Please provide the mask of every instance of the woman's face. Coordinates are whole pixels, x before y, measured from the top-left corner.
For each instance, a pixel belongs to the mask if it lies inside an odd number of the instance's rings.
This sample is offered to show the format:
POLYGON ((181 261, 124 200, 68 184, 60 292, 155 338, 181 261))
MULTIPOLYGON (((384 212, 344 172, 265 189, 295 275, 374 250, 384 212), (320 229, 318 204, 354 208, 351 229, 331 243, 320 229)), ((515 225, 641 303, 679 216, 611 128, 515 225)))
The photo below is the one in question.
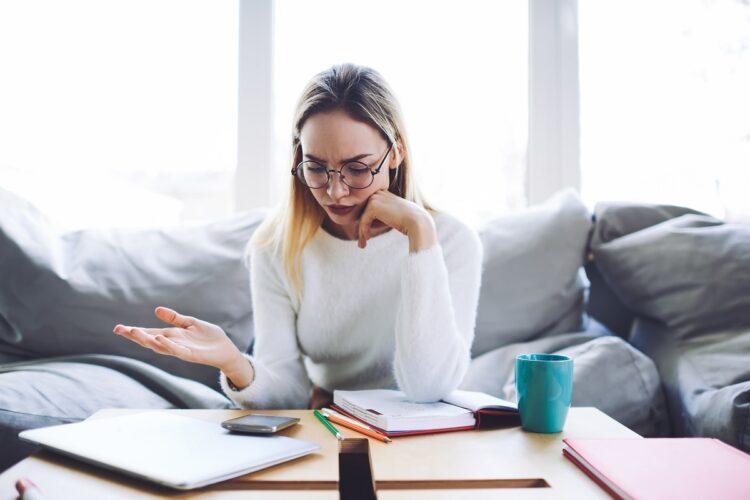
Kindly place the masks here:
MULTIPOLYGON (((375 171, 388 150, 388 143, 372 125, 352 119, 345 111, 337 110, 332 112, 316 113, 307 119, 300 132, 300 140, 303 154, 302 160, 315 160, 330 169, 340 169, 345 162, 355 160, 362 162, 375 171)), ((389 169, 399 165, 397 147, 394 146, 380 170, 369 187, 360 189, 351 188, 342 182, 338 174, 331 172, 331 180, 327 186, 319 189, 310 189, 318 203, 323 207, 330 222, 350 236, 355 235, 356 222, 366 205, 367 201, 372 194, 381 189, 389 187, 389 169), (337 207, 352 207, 344 211, 333 211, 337 207)))

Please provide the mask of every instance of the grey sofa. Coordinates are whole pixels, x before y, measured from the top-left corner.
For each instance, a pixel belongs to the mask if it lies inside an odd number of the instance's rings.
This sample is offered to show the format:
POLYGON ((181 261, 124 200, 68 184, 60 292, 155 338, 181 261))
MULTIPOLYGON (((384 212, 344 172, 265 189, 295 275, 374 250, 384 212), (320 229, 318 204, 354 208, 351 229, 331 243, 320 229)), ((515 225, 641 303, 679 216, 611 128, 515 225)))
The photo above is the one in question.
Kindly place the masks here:
MULTIPOLYGON (((166 305, 220 325, 241 349, 252 352, 252 316, 245 245, 266 212, 245 212, 209 222, 155 229, 60 232, 32 205, 0 188, 0 471, 35 450, 16 439, 21 429, 78 421, 103 408, 229 408, 233 405, 219 390, 217 372, 145 350, 110 333, 115 323, 162 326, 151 313, 156 305, 166 305)), ((749 373, 741 371, 750 355, 747 343, 735 342, 729 330, 707 340, 707 345, 741 354, 731 361, 704 356, 702 366, 717 375, 712 384, 735 387, 709 402, 695 397, 695 381, 684 379, 681 360, 685 350, 653 349, 643 339, 656 339, 642 324, 662 325, 642 301, 634 300, 631 287, 618 287, 616 266, 608 265, 617 252, 606 244, 680 217, 690 210, 638 205, 641 212, 631 218, 627 206, 589 212, 572 191, 563 191, 541 205, 491 221, 479 230, 484 246, 483 277, 472 362, 462 387, 514 399, 513 362, 519 352, 564 352, 574 357, 574 405, 596 406, 639 433, 650 436, 681 434, 714 435, 748 451, 747 406, 749 373)), ((747 328, 742 313, 732 316, 733 328, 747 328)), ((740 255, 730 257, 738 266, 743 263, 740 244, 740 255)))
POLYGON ((669 420, 668 434, 676 436, 709 436, 717 438, 750 453, 750 225, 729 224, 708 215, 684 207, 612 203, 598 205, 594 215, 597 219, 589 246, 592 262, 586 268, 592 278, 592 296, 603 302, 590 304, 595 311, 605 309, 610 326, 632 345, 650 357, 657 366, 666 398, 669 420))

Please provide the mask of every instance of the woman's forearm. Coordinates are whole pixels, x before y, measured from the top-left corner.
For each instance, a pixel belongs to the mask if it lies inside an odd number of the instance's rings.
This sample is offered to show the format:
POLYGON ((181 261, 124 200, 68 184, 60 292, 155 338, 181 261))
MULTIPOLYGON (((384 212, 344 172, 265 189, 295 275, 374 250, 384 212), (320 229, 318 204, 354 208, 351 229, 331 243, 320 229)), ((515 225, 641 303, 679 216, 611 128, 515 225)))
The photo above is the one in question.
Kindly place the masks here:
POLYGON ((437 244, 408 255, 403 267, 401 279, 401 300, 396 322, 396 341, 394 361, 394 370, 398 385, 412 400, 421 402, 436 401, 460 385, 471 360, 471 350, 481 276, 482 253, 480 241, 477 234, 467 229, 460 229, 445 240, 447 253, 443 254, 443 244, 437 244))

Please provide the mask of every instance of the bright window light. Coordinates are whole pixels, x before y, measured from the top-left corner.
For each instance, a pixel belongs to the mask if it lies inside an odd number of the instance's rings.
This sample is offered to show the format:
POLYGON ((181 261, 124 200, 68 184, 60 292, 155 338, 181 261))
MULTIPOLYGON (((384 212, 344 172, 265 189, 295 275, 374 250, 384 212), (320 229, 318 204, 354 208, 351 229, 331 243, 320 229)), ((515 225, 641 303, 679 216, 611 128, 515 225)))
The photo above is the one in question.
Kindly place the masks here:
POLYGON ((50 211, 63 210, 65 224, 75 226, 140 225, 173 221, 195 214, 210 215, 230 210, 230 182, 236 163, 238 3, 233 1, 189 0, 132 0, 125 2, 106 0, 33 0, 0 3, 0 179, 34 201, 43 201, 50 211))
POLYGON ((737 0, 686 0, 634 1, 596 0, 579 3, 581 91, 582 193, 588 204, 612 199, 684 205, 726 218, 749 218, 750 214, 750 18, 750 4, 737 0))

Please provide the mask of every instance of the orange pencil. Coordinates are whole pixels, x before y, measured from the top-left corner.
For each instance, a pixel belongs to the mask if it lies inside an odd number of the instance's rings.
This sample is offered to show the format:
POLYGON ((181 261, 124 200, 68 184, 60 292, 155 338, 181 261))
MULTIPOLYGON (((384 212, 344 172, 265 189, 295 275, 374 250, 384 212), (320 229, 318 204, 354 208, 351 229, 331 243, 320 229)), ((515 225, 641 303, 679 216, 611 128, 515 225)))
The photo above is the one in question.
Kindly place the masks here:
POLYGON ((328 409, 322 409, 323 412, 329 420, 343 426, 378 440, 388 443, 392 441, 390 438, 375 430, 346 418, 328 409))

